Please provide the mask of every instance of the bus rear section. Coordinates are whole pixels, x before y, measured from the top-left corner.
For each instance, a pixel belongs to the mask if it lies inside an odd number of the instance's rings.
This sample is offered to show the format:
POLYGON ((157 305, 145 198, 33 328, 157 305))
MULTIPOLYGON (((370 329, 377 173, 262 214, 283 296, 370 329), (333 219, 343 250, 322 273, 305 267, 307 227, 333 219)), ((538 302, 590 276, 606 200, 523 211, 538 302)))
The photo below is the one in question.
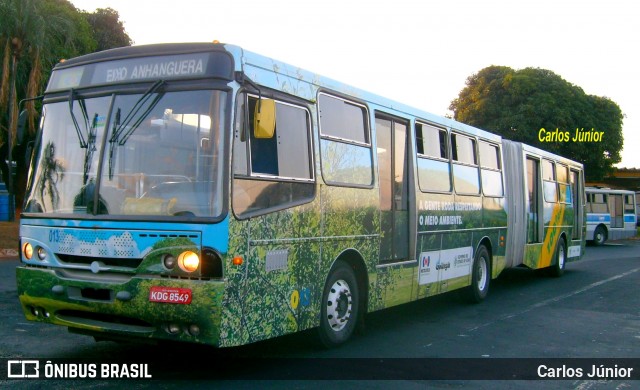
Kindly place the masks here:
POLYGON ((513 267, 522 265, 534 269, 548 268, 553 275, 560 276, 564 271, 566 263, 580 259, 584 253, 586 228, 584 193, 584 175, 582 165, 567 159, 522 143, 503 140, 505 162, 506 191, 508 210, 507 265, 513 267))

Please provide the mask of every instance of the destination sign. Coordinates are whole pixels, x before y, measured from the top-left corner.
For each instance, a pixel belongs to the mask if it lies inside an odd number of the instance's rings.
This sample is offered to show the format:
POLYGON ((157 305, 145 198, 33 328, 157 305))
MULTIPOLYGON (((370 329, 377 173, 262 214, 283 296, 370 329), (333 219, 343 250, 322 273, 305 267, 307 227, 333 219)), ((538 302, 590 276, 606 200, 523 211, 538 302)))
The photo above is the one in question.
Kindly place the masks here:
POLYGON ((112 83, 126 81, 133 81, 151 79, 164 79, 171 78, 201 76, 205 74, 209 57, 208 53, 200 53, 196 54, 167 56, 159 57, 149 57, 108 62, 97 64, 92 79, 92 84, 112 83))
POLYGON ((233 67, 231 58, 227 54, 206 52, 200 53, 144 57, 107 61, 73 67, 58 69, 54 69, 47 90, 63 90, 88 86, 151 80, 161 80, 209 76, 216 76, 228 79, 232 78, 233 67))

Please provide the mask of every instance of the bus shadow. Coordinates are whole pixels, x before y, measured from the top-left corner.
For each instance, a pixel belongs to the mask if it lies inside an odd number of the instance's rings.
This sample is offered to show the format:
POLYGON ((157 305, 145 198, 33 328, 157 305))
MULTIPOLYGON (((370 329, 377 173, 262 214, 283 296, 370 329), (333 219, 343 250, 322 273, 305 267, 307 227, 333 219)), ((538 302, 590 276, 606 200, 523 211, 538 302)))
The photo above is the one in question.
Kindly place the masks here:
MULTIPOLYGON (((96 345, 83 347, 61 357, 69 359, 85 359, 89 356, 99 356, 106 361, 129 362, 149 362, 152 372, 161 373, 163 379, 183 378, 186 372, 192 379, 228 379, 297 378, 302 370, 311 370, 315 361, 320 362, 327 358, 362 357, 370 347, 372 338, 379 344, 390 343, 392 339, 414 337, 416 329, 429 329, 434 332, 444 332, 442 324, 453 323, 457 320, 477 320, 478 316, 491 316, 493 312, 503 310, 506 305, 511 305, 523 296, 534 296, 540 290, 546 290, 551 283, 556 283, 558 279, 530 269, 515 268, 506 270, 496 279, 492 281, 489 298, 480 305, 469 304, 457 290, 367 314, 365 330, 355 335, 351 341, 341 348, 329 350, 323 348, 318 340, 315 328, 242 346, 227 348, 216 348, 202 345, 167 342, 149 345, 102 342, 96 345), (298 367, 296 373, 292 373, 291 367, 298 367)), ((565 271, 565 276, 570 278, 579 271, 565 271)))

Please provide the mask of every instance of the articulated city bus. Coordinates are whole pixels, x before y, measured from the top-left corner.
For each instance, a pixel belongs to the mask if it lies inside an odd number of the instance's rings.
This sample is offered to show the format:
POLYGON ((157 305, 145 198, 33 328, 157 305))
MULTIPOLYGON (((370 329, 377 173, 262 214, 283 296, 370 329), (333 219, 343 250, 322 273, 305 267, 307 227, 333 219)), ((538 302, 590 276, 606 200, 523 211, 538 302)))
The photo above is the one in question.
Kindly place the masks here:
POLYGON ((585 226, 583 165, 446 118, 435 116, 228 44, 155 44, 115 49, 69 60, 55 66, 44 97, 42 121, 35 148, 21 222, 21 265, 17 271, 19 297, 26 319, 65 326, 71 330, 100 339, 163 339, 230 347, 317 327, 323 344, 333 346, 346 342, 365 313, 458 289, 474 302, 483 300, 492 281, 507 267, 525 266, 561 275, 567 262, 579 259, 584 254, 585 226))
POLYGON ((627 238, 635 236, 637 232, 636 229, 637 221, 635 192, 628 190, 621 190, 606 188, 586 187, 587 204, 587 240, 592 241, 594 245, 598 246, 602 245, 609 239, 614 240, 627 238))

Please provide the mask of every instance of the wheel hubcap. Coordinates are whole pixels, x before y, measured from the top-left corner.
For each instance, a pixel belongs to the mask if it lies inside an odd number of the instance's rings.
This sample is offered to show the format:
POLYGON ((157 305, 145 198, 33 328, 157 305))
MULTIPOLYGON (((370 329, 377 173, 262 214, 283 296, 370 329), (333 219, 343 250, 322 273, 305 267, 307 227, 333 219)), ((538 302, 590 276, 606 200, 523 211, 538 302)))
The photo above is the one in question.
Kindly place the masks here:
POLYGON ((565 260, 565 255, 564 246, 560 246, 558 256, 558 265, 560 269, 562 269, 564 268, 565 260))
POLYGON ((482 258, 479 263, 478 271, 478 289, 481 291, 485 289, 487 281, 487 264, 486 259, 482 258))
POLYGON ((340 331, 346 326, 350 318, 352 311, 352 295, 348 284, 343 280, 337 280, 331 287, 327 299, 327 311, 326 309, 327 320, 331 328, 335 331, 340 331))

